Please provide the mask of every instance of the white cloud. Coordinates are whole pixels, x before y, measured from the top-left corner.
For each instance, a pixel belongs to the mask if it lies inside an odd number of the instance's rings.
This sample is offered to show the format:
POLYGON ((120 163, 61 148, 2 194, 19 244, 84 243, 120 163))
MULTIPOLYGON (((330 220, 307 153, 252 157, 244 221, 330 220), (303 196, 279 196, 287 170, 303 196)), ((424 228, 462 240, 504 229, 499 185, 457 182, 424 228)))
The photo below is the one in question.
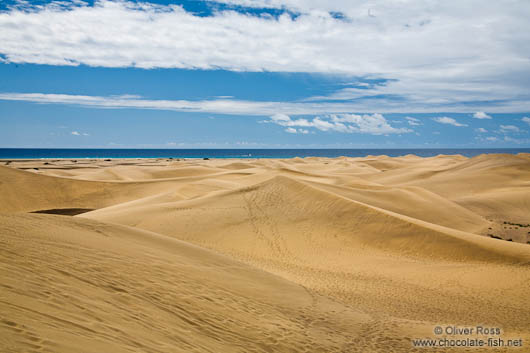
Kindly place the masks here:
POLYGON ((520 132, 520 130, 517 126, 511 125, 500 125, 500 130, 502 133, 513 132, 520 132))
POLYGON ((486 137, 485 139, 491 142, 494 142, 498 140, 498 138, 493 136, 489 136, 491 137, 486 137))
POLYGON ((407 117, 404 119, 406 119, 409 125, 413 126, 417 126, 422 125, 419 119, 411 117, 407 117))
POLYGON ((284 130, 285 131, 289 133, 296 134, 298 133, 301 134, 309 134, 310 132, 309 130, 305 129, 298 129, 290 127, 289 127, 284 130))
POLYGON ((356 132, 374 134, 408 133, 413 131, 406 128, 396 128, 391 126, 383 116, 383 115, 377 113, 370 115, 357 115, 353 114, 331 115, 332 121, 336 123, 345 123, 354 124, 349 128, 356 132))
POLYGON ((270 119, 274 122, 289 121, 291 120, 289 116, 285 114, 275 114, 270 117, 270 119))
POLYGON ((317 117, 313 119, 313 120, 310 124, 314 127, 322 131, 328 131, 333 130, 338 132, 342 132, 344 133, 349 132, 349 127, 343 124, 344 123, 336 122, 332 123, 328 121, 324 120, 323 120, 319 117, 317 117))
POLYGON ((474 113, 473 117, 477 119, 492 119, 492 117, 484 112, 481 111, 474 113))
POLYGON ((526 123, 530 125, 530 118, 528 117, 523 117, 521 120, 526 123))
POLYGON ((117 67, 132 66, 144 68, 164 67, 175 68, 225 69, 240 71, 273 71, 330 72, 356 74, 382 72, 400 56, 390 59, 389 50, 404 51, 396 42, 383 40, 389 35, 401 41, 406 38, 420 40, 427 44, 426 37, 432 30, 417 29, 413 31, 402 28, 403 24, 390 17, 395 9, 387 9, 385 17, 378 18, 375 23, 368 17, 354 23, 333 18, 328 12, 316 10, 305 12, 295 19, 286 14, 278 18, 253 16, 233 11, 223 11, 208 17, 195 16, 176 5, 163 6, 145 3, 139 5, 132 2, 102 0, 93 7, 83 6, 62 7, 44 6, 35 11, 14 10, 0 14, 0 51, 10 61, 57 65, 79 65, 117 67), (384 58, 370 62, 382 53, 387 53, 384 58), (375 41, 379 43, 377 47, 369 45, 375 41), (362 55, 357 48, 366 48, 362 55))
POLYGON ((439 123, 453 125, 453 126, 462 127, 469 126, 465 124, 459 123, 454 119, 449 117, 435 117, 437 118, 433 118, 433 120, 439 123))
POLYGON ((382 114, 362 115, 348 114, 321 116, 323 117, 316 117, 310 120, 304 118, 300 119, 292 119, 286 115, 279 115, 277 114, 272 116, 268 122, 274 123, 278 125, 286 127, 285 131, 291 133, 298 133, 307 134, 311 131, 307 129, 297 129, 294 127, 299 127, 314 128, 321 131, 332 131, 344 133, 359 133, 377 135, 403 133, 409 133, 413 131, 406 128, 396 128, 391 126, 382 114))
POLYGON ((481 133, 487 133, 488 131, 484 128, 480 127, 480 128, 475 129, 476 132, 481 133))
POLYGON ((44 5, 32 11, 13 10, 0 13, 0 51, 4 61, 56 65, 80 65, 115 67, 221 69, 240 71, 314 72, 389 78, 388 84, 361 88, 348 87, 332 95, 329 99, 360 99, 367 96, 378 96, 382 98, 358 103, 371 109, 358 111, 403 111, 402 107, 411 107, 411 111, 450 111, 435 108, 446 107, 463 111, 530 111, 530 93, 526 82, 530 81, 529 43, 530 23, 530 4, 527 0, 467 1, 458 3, 447 1, 386 1, 372 2, 337 0, 333 1, 311 0, 225 0, 235 4, 294 9, 301 16, 254 16, 234 11, 221 11, 207 17, 194 16, 175 5, 159 5, 118 1, 98 1, 95 6, 44 5), (334 18, 329 11, 342 12, 347 20, 334 18))
POLYGON ((91 136, 87 133, 75 131, 72 131, 71 134, 71 135, 78 136, 91 136))

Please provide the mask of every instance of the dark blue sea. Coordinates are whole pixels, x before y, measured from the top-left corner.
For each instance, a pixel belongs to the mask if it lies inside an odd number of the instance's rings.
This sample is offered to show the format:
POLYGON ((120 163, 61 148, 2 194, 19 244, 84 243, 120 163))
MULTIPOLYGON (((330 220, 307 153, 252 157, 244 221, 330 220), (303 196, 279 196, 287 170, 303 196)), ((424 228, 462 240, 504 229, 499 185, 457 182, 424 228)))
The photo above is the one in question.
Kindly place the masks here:
POLYGON ((0 159, 28 159, 83 158, 283 158, 306 157, 337 157, 341 156, 356 157, 362 157, 370 155, 385 155, 394 157, 412 154, 423 157, 429 157, 441 154, 451 155, 458 154, 470 157, 482 154, 505 153, 511 154, 524 153, 530 153, 530 148, 490 149, 72 149, 0 148, 0 159))

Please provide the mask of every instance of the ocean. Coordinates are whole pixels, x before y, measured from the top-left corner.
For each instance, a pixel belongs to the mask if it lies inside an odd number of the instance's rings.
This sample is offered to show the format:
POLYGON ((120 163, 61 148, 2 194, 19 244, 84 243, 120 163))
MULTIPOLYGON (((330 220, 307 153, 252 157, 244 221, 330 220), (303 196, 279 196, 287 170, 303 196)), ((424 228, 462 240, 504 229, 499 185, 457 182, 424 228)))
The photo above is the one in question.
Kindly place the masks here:
POLYGON ((458 154, 468 157, 472 157, 482 154, 505 153, 511 154, 524 153, 530 153, 530 148, 481 149, 50 149, 28 148, 0 148, 0 159, 44 159, 75 158, 79 159, 86 158, 279 158, 310 157, 337 157, 341 156, 354 157, 362 157, 370 155, 385 155, 394 157, 412 154, 423 157, 432 157, 440 154, 451 155, 458 154))

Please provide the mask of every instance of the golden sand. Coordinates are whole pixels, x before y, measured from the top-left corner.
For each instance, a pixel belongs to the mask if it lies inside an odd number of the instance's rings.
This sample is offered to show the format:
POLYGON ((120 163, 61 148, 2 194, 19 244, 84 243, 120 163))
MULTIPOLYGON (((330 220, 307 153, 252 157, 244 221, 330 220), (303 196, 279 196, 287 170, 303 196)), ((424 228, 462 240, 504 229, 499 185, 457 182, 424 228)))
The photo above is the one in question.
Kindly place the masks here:
MULTIPOLYGON (((437 326, 475 327, 479 325, 502 328, 502 338, 522 338, 527 343, 522 349, 503 348, 507 351, 530 351, 530 155, 504 155, 418 157, 312 158, 281 160, 74 160, 0 162, 0 352, 93 352, 427 352, 441 349, 413 348, 411 339, 435 336, 432 329, 437 326)), ((497 348, 471 349, 475 352, 504 351, 497 348)))

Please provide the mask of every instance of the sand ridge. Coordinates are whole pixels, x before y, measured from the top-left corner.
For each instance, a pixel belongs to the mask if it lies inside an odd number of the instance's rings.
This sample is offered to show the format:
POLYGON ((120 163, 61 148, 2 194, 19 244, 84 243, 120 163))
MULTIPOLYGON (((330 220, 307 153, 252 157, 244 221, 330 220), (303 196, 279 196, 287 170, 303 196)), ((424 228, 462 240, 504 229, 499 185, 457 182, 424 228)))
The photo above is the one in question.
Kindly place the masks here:
POLYGON ((527 305, 530 286, 530 155, 514 155, 485 155, 472 158, 440 155, 432 158, 372 156, 361 158, 298 158, 282 160, 179 160, 173 159, 12 161, 7 165, 0 160, 0 232, 4 246, 2 262, 6 274, 1 292, 3 316, 9 319, 0 329, 13 351, 32 344, 53 351, 70 351, 79 335, 88 347, 115 347, 143 351, 241 351, 412 352, 411 338, 428 336, 436 324, 474 325, 483 324, 501 326, 506 335, 530 339, 530 311, 527 305), (87 211, 72 217, 27 212, 54 210, 75 213, 77 208, 87 211), (67 334, 59 337, 42 318, 51 316, 67 334), (154 334, 146 322, 162 315, 154 334), (27 282, 15 281, 20 270, 27 274, 27 282), (28 337, 21 327, 31 327, 34 339, 28 337), (90 346, 88 336, 97 337, 98 346, 90 346), (209 296, 213 288, 229 295, 209 296), (116 320, 104 313, 114 312, 116 320), (260 329, 268 334, 259 338, 260 329))

